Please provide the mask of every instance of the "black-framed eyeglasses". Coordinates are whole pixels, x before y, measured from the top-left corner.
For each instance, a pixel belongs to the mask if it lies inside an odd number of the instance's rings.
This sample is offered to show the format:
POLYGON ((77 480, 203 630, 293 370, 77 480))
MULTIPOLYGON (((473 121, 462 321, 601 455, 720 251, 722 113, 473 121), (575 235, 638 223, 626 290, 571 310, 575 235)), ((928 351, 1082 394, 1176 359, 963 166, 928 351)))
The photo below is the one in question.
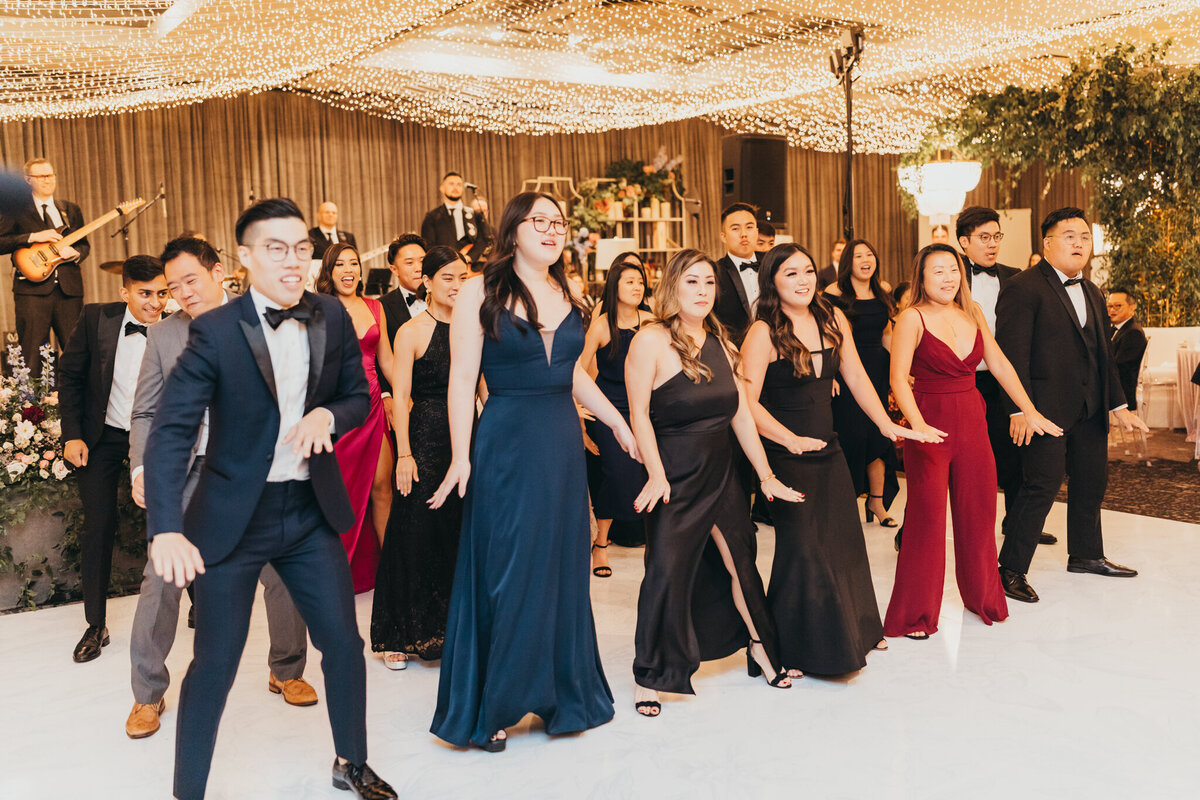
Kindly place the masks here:
POLYGON ((560 218, 550 218, 542 216, 530 216, 522 220, 531 222, 536 232, 542 233, 546 233, 553 229, 555 233, 561 234, 565 234, 567 230, 567 222, 560 218))
POLYGON ((291 250, 300 261, 311 261, 314 251, 311 241, 306 240, 290 246, 282 242, 274 241, 252 245, 266 250, 268 260, 277 263, 284 261, 291 250))
POLYGON ((997 243, 1001 242, 1006 234, 1002 233, 989 234, 991 233, 983 233, 981 234, 973 234, 980 242, 986 245, 994 241, 997 243))

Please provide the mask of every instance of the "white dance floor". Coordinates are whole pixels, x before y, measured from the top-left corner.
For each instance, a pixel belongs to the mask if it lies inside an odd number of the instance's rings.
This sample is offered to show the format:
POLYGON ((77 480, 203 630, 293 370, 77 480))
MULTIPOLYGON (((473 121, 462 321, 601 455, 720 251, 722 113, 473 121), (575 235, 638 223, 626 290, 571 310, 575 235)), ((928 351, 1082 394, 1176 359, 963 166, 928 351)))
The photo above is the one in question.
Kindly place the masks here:
MULTIPOLYGON (((611 548, 615 577, 591 584, 601 650, 618 709, 612 723, 581 735, 549 739, 531 717, 511 732, 507 752, 496 755, 447 747, 428 733, 438 679, 438 666, 418 663, 394 674, 368 653, 369 762, 406 798, 1190 798, 1200 796, 1194 765, 1200 738, 1200 693, 1196 677, 1200 654, 1200 526, 1104 512, 1108 556, 1143 572, 1132 581, 1066 573, 1065 506, 1056 506, 1047 525, 1063 542, 1040 548, 1029 579, 1043 600, 1031 606, 1013 602, 1009 621, 988 628, 961 607, 949 568, 939 633, 926 643, 897 638, 860 673, 841 680, 804 679, 786 691, 746 677, 743 654, 705 665, 695 680, 696 697, 671 696, 658 719, 643 719, 632 710, 633 630, 642 551, 611 548)), ((80 605, 0 617, 0 682, 4 699, 0 727, 0 797, 12 800, 55 797, 169 798, 179 681, 190 658, 191 637, 183 622, 169 665, 174 676, 161 732, 146 740, 129 741, 123 727, 131 705, 128 648, 135 596, 109 603, 110 645, 96 662, 73 664, 70 652, 84 628, 80 605)), ((312 649, 306 674, 323 699, 315 708, 292 708, 267 691, 266 626, 260 597, 240 673, 225 711, 208 792, 212 798, 344 798, 328 780, 333 753, 318 656, 312 649)), ((887 605, 895 563, 890 532, 871 523, 866 532, 881 609, 887 605)), ((769 568, 773 535, 760 529, 760 568, 769 568)), ((369 631, 370 594, 358 597, 360 631, 369 631)))

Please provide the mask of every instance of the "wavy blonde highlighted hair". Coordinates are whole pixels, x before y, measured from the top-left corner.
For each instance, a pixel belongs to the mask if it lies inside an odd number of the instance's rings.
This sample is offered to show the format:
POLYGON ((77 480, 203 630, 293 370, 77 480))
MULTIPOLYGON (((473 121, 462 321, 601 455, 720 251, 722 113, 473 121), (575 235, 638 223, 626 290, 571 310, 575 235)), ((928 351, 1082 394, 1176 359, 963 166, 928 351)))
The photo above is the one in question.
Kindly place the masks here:
MULTIPOLYGON (((711 267, 715 281, 717 274, 717 266, 708 256, 696 250, 688 249, 677 253, 669 260, 655 289, 654 293, 657 322, 668 330, 672 347, 680 357, 683 374, 697 385, 702 379, 712 381, 712 370, 699 359, 700 349, 692 338, 683 331, 679 313, 678 287, 685 273, 695 265, 703 263, 711 267)), ((715 336, 731 359, 735 377, 739 374, 740 356, 730 343, 724 327, 711 310, 702 322, 703 329, 710 335, 715 336)))

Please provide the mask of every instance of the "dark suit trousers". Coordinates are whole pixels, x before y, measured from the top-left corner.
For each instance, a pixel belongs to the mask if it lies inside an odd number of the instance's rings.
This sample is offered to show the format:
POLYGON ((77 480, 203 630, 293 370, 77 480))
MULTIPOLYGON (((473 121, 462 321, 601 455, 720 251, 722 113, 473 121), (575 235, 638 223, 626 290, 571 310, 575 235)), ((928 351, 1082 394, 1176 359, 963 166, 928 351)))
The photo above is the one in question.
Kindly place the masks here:
POLYGON ((1020 449, 1013 443, 1009 432, 1010 418, 1003 404, 1004 391, 989 370, 978 370, 975 375, 976 387, 985 402, 988 436, 996 463, 997 483, 1004 496, 1005 518, 1001 523, 1002 532, 1022 484, 1022 472, 1020 449))
POLYGON ((1028 572, 1047 515, 1065 476, 1069 479, 1067 523, 1068 555, 1082 558, 1099 558, 1104 556, 1100 518, 1100 508, 1107 486, 1107 412, 1102 412, 1068 426, 1062 437, 1035 436, 1029 444, 1020 448, 1024 479, 1016 501, 1009 514, 1004 543, 999 555, 999 565, 1023 574, 1028 572))
POLYGON ((324 519, 309 480, 267 484, 241 541, 226 559, 211 565, 195 580, 196 625, 193 659, 182 683, 176 745, 174 792, 178 800, 190 800, 204 796, 220 719, 240 661, 248 631, 251 610, 260 573, 268 562, 275 568, 307 624, 314 646, 321 652, 328 709, 336 754, 357 765, 366 762, 365 669, 362 638, 358 634, 350 569, 340 540, 324 519))
POLYGON ((83 533, 80 544, 81 552, 81 579, 87 625, 104 626, 106 617, 106 601, 110 578, 114 540, 118 525, 117 490, 129 454, 129 434, 126 430, 106 425, 99 439, 89 451, 87 464, 76 472, 84 516, 83 533))
POLYGON ((31 377, 38 378, 41 374, 42 367, 38 349, 48 342, 51 330, 56 334, 59 349, 64 347, 82 312, 83 298, 66 296, 56 282, 54 289, 47 295, 14 294, 15 326, 25 363, 30 369, 31 377))

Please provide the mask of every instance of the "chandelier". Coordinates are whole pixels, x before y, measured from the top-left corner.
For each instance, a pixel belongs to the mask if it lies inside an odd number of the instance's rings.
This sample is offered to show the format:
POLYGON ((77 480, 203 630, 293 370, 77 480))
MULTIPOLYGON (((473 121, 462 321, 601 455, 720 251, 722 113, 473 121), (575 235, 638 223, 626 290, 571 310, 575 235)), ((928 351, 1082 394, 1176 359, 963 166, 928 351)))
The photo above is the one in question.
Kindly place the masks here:
POLYGON ((898 175, 900 186, 915 198, 918 210, 921 214, 930 218, 949 217, 961 211, 965 202, 967 192, 975 188, 981 179, 982 165, 977 161, 944 160, 940 159, 920 165, 912 165, 899 168, 898 175))

